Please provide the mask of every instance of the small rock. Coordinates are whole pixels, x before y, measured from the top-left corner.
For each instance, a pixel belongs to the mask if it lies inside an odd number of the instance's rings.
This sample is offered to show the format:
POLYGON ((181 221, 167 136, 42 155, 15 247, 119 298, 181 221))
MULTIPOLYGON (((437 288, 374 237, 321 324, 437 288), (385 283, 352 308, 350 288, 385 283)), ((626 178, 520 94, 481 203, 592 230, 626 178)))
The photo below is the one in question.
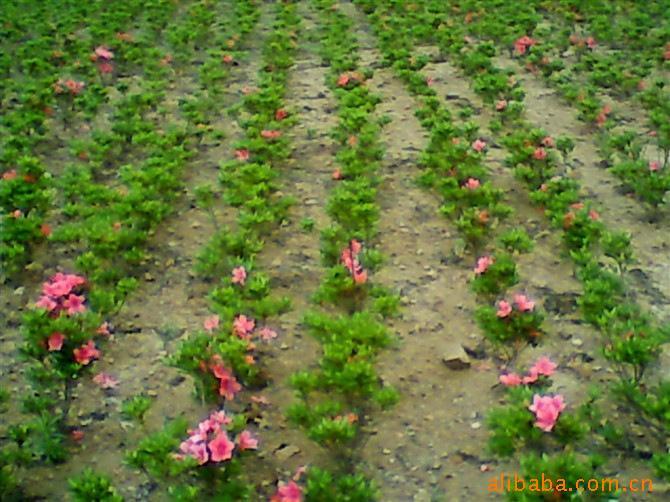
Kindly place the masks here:
POLYGON ((584 342, 579 338, 574 338, 571 340, 571 344, 576 347, 580 347, 582 346, 584 342))
POLYGON ((447 346, 443 353, 442 360, 449 369, 456 370, 463 370, 469 368, 471 364, 470 359, 468 355, 461 344, 457 342, 453 342, 447 346))
POLYGON ((274 453, 278 460, 285 461, 289 458, 300 453, 302 451, 298 447, 291 445, 283 445, 274 451, 274 453))

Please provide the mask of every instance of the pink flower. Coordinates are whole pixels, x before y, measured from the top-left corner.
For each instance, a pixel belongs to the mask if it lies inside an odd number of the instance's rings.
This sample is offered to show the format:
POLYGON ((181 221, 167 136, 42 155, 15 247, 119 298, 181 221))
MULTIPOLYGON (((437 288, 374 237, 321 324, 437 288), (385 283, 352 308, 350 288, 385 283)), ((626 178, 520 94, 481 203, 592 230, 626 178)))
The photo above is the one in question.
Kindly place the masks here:
POLYGON ((338 180, 342 179, 342 173, 340 169, 338 168, 337 168, 332 172, 332 174, 331 176, 333 180, 338 180))
POLYGON ((116 388, 119 382, 117 379, 106 373, 102 372, 93 377, 93 381, 97 384, 103 389, 111 389, 116 388))
POLYGON ((3 180, 9 181, 15 179, 17 176, 17 171, 14 169, 12 169, 7 171, 3 172, 2 177, 3 180))
POLYGON ((522 55, 526 53, 527 49, 537 43, 537 41, 525 35, 515 41, 514 46, 515 50, 518 55, 522 55))
POLYGON ((478 152, 479 152, 483 151, 486 146, 486 142, 482 140, 478 139, 476 139, 471 145, 474 150, 478 152))
POLYGON ((590 220, 591 219, 593 221, 598 221, 600 218, 600 216, 598 212, 594 210, 590 210, 588 214, 590 220))
POLYGON ((109 336, 111 335, 110 326, 109 322, 105 321, 97 328, 96 333, 105 336, 109 336))
POLYGON ((94 53, 97 58, 97 59, 110 60, 114 58, 114 55, 112 51, 108 49, 104 46, 100 46, 96 48, 94 53))
POLYGON ((71 79, 69 79, 64 82, 65 87, 69 90, 72 95, 79 95, 85 86, 85 83, 80 81, 75 81, 71 79))
POLYGON ((58 304, 47 295, 42 295, 36 303, 35 306, 39 308, 42 308, 50 312, 57 308, 58 304))
POLYGON ((529 371, 531 375, 534 374, 547 376, 548 377, 552 375, 557 367, 557 364, 552 361, 546 356, 541 356, 530 369, 529 371))
POLYGON ((234 60, 232 55, 228 54, 225 54, 222 58, 223 62, 227 64, 229 64, 233 63, 234 60))
POLYGON ((249 160, 250 156, 250 154, 249 150, 245 149, 240 149, 234 151, 237 160, 241 161, 245 161, 249 160))
POLYGON ((543 146, 548 147, 546 148, 551 148, 555 147, 555 143, 553 139, 549 136, 544 137, 541 142, 543 146))
POLYGON ((226 431, 220 431, 213 440, 208 443, 208 446, 211 453, 210 459, 214 462, 219 462, 228 460, 232 458, 232 453, 235 445, 228 437, 226 431))
POLYGON ((236 441, 238 446, 241 451, 252 449, 258 449, 258 439, 253 437, 250 431, 244 430, 239 435, 236 441))
POLYGON ((533 154, 533 158, 537 160, 542 160, 546 159, 547 155, 547 152, 541 147, 539 147, 534 150, 533 154))
POLYGON ((338 79, 337 84, 339 87, 343 87, 347 85, 349 83, 350 79, 349 75, 346 73, 344 73, 340 75, 338 79))
POLYGON ((521 377, 516 373, 508 373, 506 374, 500 375, 499 380, 503 385, 508 386, 519 386, 522 382, 521 377))
POLYGON ((251 333, 255 327, 255 320, 248 318, 244 315, 240 315, 234 320, 233 327, 233 332, 239 337, 243 339, 249 339, 251 333))
POLYGON ((502 99, 504 100, 499 100, 496 104, 495 109, 498 111, 502 111, 506 109, 508 105, 508 104, 507 100, 502 99))
POLYGON ((278 334, 275 331, 270 328, 266 326, 266 327, 261 328, 260 332, 259 330, 259 335, 262 340, 267 341, 277 338, 278 334))
POLYGON ((535 304, 535 302, 529 300, 526 296, 521 294, 514 295, 514 302, 520 312, 533 311, 535 304))
POLYGON ((354 254, 354 255, 358 255, 361 252, 362 248, 362 244, 358 241, 356 239, 352 239, 350 242, 349 247, 354 254))
POLYGON ((218 328, 220 319, 218 315, 213 315, 208 317, 204 320, 203 325, 205 330, 211 333, 212 332, 216 329, 218 328))
POLYGON ((597 43, 595 39, 592 37, 590 36, 586 38, 586 45, 590 48, 588 49, 593 49, 596 47, 597 43))
POLYGON ((542 396, 535 394, 533 398, 533 403, 529 406, 529 410, 535 413, 536 419, 535 425, 539 428, 546 432, 550 432, 553 428, 560 414, 566 407, 563 396, 559 395, 553 396, 542 396))
POLYGON ((219 379, 219 394, 228 400, 233 400, 236 393, 237 393, 243 388, 232 374, 232 373, 221 364, 215 364, 212 368, 215 377, 219 379))
POLYGON ((219 427, 223 425, 228 425, 232 423, 232 419, 226 415, 225 410, 214 411, 210 416, 209 419, 210 424, 214 425, 219 427))
POLYGON ((76 362, 83 365, 87 365, 94 359, 99 359, 101 355, 100 351, 96 348, 94 343, 91 339, 87 343, 78 348, 74 349, 73 354, 76 362))
POLYGON ((524 376, 522 382, 525 385, 529 384, 534 383, 538 380, 539 376, 540 375, 531 371, 528 375, 524 376))
POLYGON ((70 294, 67 298, 63 303, 63 305, 66 309, 68 315, 72 315, 83 312, 87 309, 83 304, 85 297, 73 294, 70 294))
POLYGON ((111 63, 107 62, 99 62, 98 64, 98 68, 101 74, 111 74, 113 71, 113 66, 111 63))
POLYGON ((85 284, 85 278, 72 274, 64 274, 59 272, 52 276, 48 282, 43 283, 42 290, 43 294, 50 296, 54 298, 63 297, 67 295, 76 287, 85 284))
POLYGON ((512 307, 507 301, 503 300, 502 300, 498 302, 498 309, 496 313, 497 317, 501 318, 505 318, 509 316, 510 315, 512 311, 512 307))
POLYGON ((363 268, 357 268, 353 273, 354 282, 357 284, 362 284, 366 283, 368 278, 367 271, 362 269, 363 268))
POLYGON ((284 119, 288 116, 288 112, 284 109, 280 108, 281 109, 276 110, 275 115, 275 120, 280 121, 284 119))
POLYGON ((209 459, 209 455, 206 443, 201 441, 196 441, 191 438, 188 439, 180 444, 180 449, 183 453, 187 454, 198 461, 199 465, 205 464, 209 459))
POLYGON ((261 132, 261 136, 266 139, 275 139, 279 138, 282 134, 281 131, 277 130, 262 130, 261 132))
POLYGON ((495 261, 494 257, 488 256, 482 256, 477 261, 477 265, 474 270, 476 275, 480 275, 484 273, 495 261))
POLYGON ((649 170, 653 172, 659 171, 660 169, 660 163, 657 161, 651 161, 653 162, 649 162, 649 170))
POLYGON ((465 188, 469 190, 474 190, 480 187, 480 185, 481 185, 479 180, 474 178, 468 178, 464 185, 465 188))
POLYGON ((64 343, 65 337, 62 333, 58 332, 53 332, 49 337, 47 341, 48 349, 51 352, 56 351, 60 351, 64 343))
POLYGON ((302 488, 293 481, 289 481, 288 483, 280 483, 276 492, 271 498, 270 502, 303 502, 303 493, 302 488))
POLYGON ((240 266, 233 269, 232 274, 232 283, 237 284, 244 285, 246 280, 247 274, 245 267, 240 266))

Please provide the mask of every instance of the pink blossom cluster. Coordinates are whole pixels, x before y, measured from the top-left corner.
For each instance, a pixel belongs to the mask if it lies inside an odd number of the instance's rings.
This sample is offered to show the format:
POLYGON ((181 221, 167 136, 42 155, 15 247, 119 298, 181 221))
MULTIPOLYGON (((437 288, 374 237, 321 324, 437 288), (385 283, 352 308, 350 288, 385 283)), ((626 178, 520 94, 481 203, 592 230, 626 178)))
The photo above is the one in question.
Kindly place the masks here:
MULTIPOLYGON (((563 222, 563 226, 567 229, 571 227, 574 222, 576 218, 575 211, 580 211, 586 208, 585 204, 582 202, 577 202, 570 205, 570 210, 564 215, 563 222)), ((592 209, 588 211, 588 216, 590 220, 594 221, 598 221, 600 217, 599 213, 592 209)))
POLYGON ((85 83, 81 81, 76 81, 72 79, 67 79, 65 80, 59 79, 53 86, 55 94, 65 94, 63 93, 68 92, 73 96, 79 95, 85 87, 85 83))
MULTIPOLYGON (((233 333, 240 338, 248 341, 251 340, 253 333, 256 327, 255 321, 242 314, 235 317, 233 324, 233 333)), ((211 333, 219 327, 220 323, 220 319, 218 315, 213 315, 206 318, 203 323, 205 330, 211 333)), ((268 341, 278 337, 277 332, 270 328, 271 327, 263 326, 258 332, 259 337, 264 341, 268 341)), ((233 276, 233 282, 235 283, 235 276, 233 276)))
POLYGON ((495 258, 491 256, 483 256, 478 258, 476 267, 474 268, 474 272, 476 275, 480 275, 486 272, 490 266, 495 263, 495 258))
POLYGON ((584 38, 576 34, 571 34, 569 38, 570 43, 579 47, 587 46, 589 49, 593 50, 597 45, 595 38, 591 36, 584 38))
POLYGON ((478 189, 481 185, 480 181, 478 179, 474 178, 468 178, 464 184, 463 183, 463 188, 467 189, 468 190, 474 190, 478 189))
POLYGON ((606 122, 609 115, 612 111, 612 109, 610 105, 609 104, 605 104, 599 113, 596 118, 596 122, 598 126, 602 127, 606 122))
POLYGON ((98 68, 101 73, 106 74, 112 73, 113 67, 111 60, 114 59, 114 53, 105 46, 98 46, 91 55, 90 59, 98 64, 98 68))
POLYGON ((486 142, 480 139, 476 139, 471 145, 474 150, 478 152, 482 152, 486 147, 486 142))
POLYGON ((233 268, 231 280, 233 284, 239 284, 240 286, 244 286, 247 276, 247 272, 244 266, 241 266, 233 268))
POLYGON ((239 149, 234 152, 236 159, 243 162, 247 161, 250 157, 250 153, 248 149, 239 149))
POLYGON ((349 271, 353 279, 356 284, 364 284, 367 280, 367 271, 364 270, 358 259, 358 256, 362 249, 362 244, 353 238, 347 247, 344 248, 341 253, 341 262, 349 271))
POLYGON ((48 282, 43 283, 42 290, 42 294, 34 306, 47 310, 55 318, 61 311, 65 311, 68 316, 83 312, 87 309, 84 304, 85 299, 83 295, 77 295, 76 290, 78 287, 84 285, 86 281, 83 277, 73 274, 64 274, 59 272, 50 278, 48 282))
POLYGON ((533 402, 528 409, 534 413, 536 418, 535 425, 539 428, 546 432, 550 432, 555 425, 561 412, 565 409, 566 406, 562 395, 548 396, 541 396, 538 394, 533 395, 533 402))
POLYGON ((523 55, 527 52, 528 48, 533 46, 537 44, 536 40, 526 35, 524 35, 515 41, 514 46, 515 52, 519 55, 523 55))
POLYGON ((200 423, 197 429, 188 431, 189 437, 179 445, 182 453, 174 456, 179 459, 183 459, 185 455, 194 458, 200 466, 210 462, 216 463, 231 460, 235 447, 239 452, 258 448, 258 440, 247 430, 241 432, 234 443, 229 437, 225 427, 233 421, 226 415, 224 410, 213 412, 208 418, 200 423))
POLYGON ((228 400, 233 400, 235 396, 242 388, 241 384, 236 379, 231 370, 227 369, 222 360, 217 354, 212 359, 212 363, 210 364, 210 368, 215 377, 219 380, 219 394, 228 400))
POLYGON ((270 502, 303 502, 303 489, 294 481, 292 480, 287 483, 280 482, 277 490, 270 500, 270 502))
POLYGON ((517 386, 522 384, 526 385, 536 383, 541 376, 550 377, 555 371, 558 365, 545 356, 541 356, 530 368, 528 374, 523 377, 514 372, 504 374, 499 377, 499 382, 506 386, 517 386))
POLYGON ((276 139, 282 136, 282 132, 278 130, 262 130, 261 132, 261 136, 265 139, 276 139))
POLYGON ((340 87, 345 87, 351 82, 357 83, 362 82, 364 77, 361 73, 357 72, 346 72, 341 74, 338 78, 337 85, 340 87))
POLYGON ((521 313, 534 311, 535 302, 530 300, 523 294, 516 294, 513 298, 513 304, 512 304, 505 300, 500 300, 498 303, 498 309, 496 313, 497 317, 502 318, 506 318, 510 316, 514 310, 515 310, 521 313))

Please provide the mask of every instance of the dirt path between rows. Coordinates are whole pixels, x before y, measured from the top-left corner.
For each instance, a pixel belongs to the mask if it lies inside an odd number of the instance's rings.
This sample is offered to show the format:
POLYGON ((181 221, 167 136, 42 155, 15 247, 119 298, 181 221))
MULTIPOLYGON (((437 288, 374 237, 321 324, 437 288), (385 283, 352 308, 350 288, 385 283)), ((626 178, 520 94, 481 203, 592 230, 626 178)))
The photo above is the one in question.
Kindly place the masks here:
POLYGON ((280 173, 284 194, 295 198, 295 203, 280 231, 274 233, 266 242, 266 246, 258 261, 259 266, 271 277, 273 294, 291 298, 292 309, 275 320, 279 338, 265 348, 262 358, 266 359, 271 384, 260 393, 272 403, 265 410, 260 431, 261 441, 260 456, 265 459, 265 467, 271 470, 270 474, 285 482, 300 466, 313 464, 328 468, 332 460, 327 451, 308 438, 304 432, 288 421, 286 416, 287 408, 296 401, 288 380, 292 374, 316 364, 321 345, 309 336, 302 326, 302 317, 312 307, 311 297, 316 291, 324 274, 320 252, 320 232, 330 223, 324 209, 328 192, 336 182, 330 179, 334 166, 335 145, 328 135, 337 122, 334 98, 324 83, 328 66, 321 66, 321 60, 317 53, 319 34, 312 12, 303 5, 299 5, 298 12, 302 19, 299 46, 295 66, 290 70, 286 105, 291 115, 297 117, 298 123, 289 134, 293 152, 291 157, 280 173))

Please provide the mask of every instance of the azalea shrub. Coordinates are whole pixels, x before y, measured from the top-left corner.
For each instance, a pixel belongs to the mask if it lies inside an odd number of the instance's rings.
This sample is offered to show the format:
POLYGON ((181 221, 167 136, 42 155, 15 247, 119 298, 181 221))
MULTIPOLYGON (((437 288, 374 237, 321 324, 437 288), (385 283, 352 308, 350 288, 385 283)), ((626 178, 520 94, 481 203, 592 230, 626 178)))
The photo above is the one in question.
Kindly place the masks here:
POLYGON ((117 492, 108 476, 96 472, 87 467, 79 476, 71 478, 68 481, 70 494, 75 502, 103 501, 108 502, 122 502, 124 499, 117 492))
POLYGON ((379 492, 373 483, 360 474, 348 474, 338 475, 317 467, 311 467, 307 470, 307 474, 304 492, 304 500, 307 502, 313 501, 348 500, 352 502, 363 502, 373 500, 377 500, 379 496, 379 492))
POLYGON ((550 392, 552 383, 551 378, 557 368, 557 364, 547 357, 542 355, 524 374, 509 371, 500 375, 499 381, 506 389, 506 405, 492 410, 487 417, 487 422, 490 429, 489 448, 494 454, 505 457, 521 452, 555 452, 579 444, 591 431, 590 427, 596 415, 592 400, 581 406, 569 410, 564 396, 550 392))
POLYGON ((213 402, 221 398, 231 401, 242 388, 240 381, 246 385, 259 386, 265 381, 265 376, 257 364, 255 352, 256 344, 270 341, 277 337, 277 333, 268 326, 257 326, 255 320, 241 314, 236 317, 229 327, 219 325, 219 317, 215 315, 205 320, 204 330, 194 333, 181 343, 178 348, 169 358, 171 364, 194 377, 197 395, 200 399, 213 402))
POLYGON ((527 342, 536 343, 541 335, 544 316, 540 310, 536 308, 535 303, 523 294, 515 294, 512 301, 504 300, 499 300, 495 306, 483 306, 478 308, 475 315, 478 323, 486 338, 495 345, 505 350, 509 350, 511 343, 527 342))
POLYGON ((523 228, 513 228, 501 234, 498 239, 499 245, 508 251, 508 252, 527 253, 533 250, 534 244, 533 240, 523 228))
POLYGON ((40 160, 36 157, 25 155, 16 159, 15 167, 8 169, 1 173, 0 180, 0 224, 2 228, 0 239, 0 267, 5 275, 16 274, 27 261, 32 246, 50 235, 51 229, 43 220, 52 198, 50 178, 40 160))
POLYGON ((95 341, 110 334, 108 323, 101 323, 101 317, 86 306, 87 279, 75 274, 57 273, 42 285, 42 294, 34 307, 24 315, 22 328, 25 341, 22 352, 30 363, 28 374, 35 393, 24 397, 24 408, 37 416, 34 422, 29 422, 20 435, 20 442, 33 451, 34 456, 52 461, 62 460, 65 453, 60 444, 64 437, 73 387, 76 381, 102 354, 95 341), (48 442, 40 440, 49 430, 52 437, 48 442))
POLYGON ((359 412, 370 406, 364 401, 371 398, 384 408, 392 404, 397 400, 396 392, 391 388, 380 384, 372 366, 376 353, 391 342, 386 329, 366 311, 332 319, 325 314, 309 313, 304 321, 312 335, 325 345, 317 370, 298 372, 291 377, 291 384, 303 401, 292 405, 288 413, 292 420, 307 429, 309 436, 321 443, 333 445, 345 445, 356 437, 359 412))
MULTIPOLYGON (((384 316, 391 316, 396 314, 399 306, 399 297, 382 286, 372 284, 368 282, 368 271, 378 268, 382 257, 376 250, 364 249, 363 244, 354 238, 340 251, 339 262, 328 270, 314 297, 317 302, 339 305, 348 312, 353 313, 361 310, 367 306, 384 316)), ((324 248, 322 253, 325 261, 329 255, 330 244, 324 240, 323 244, 324 248)))
POLYGON ((494 255, 485 255, 478 258, 476 266, 474 269, 474 277, 470 283, 472 290, 479 294, 495 296, 502 293, 519 282, 519 276, 517 270, 516 264, 510 255, 503 253, 497 253, 494 255))
POLYGON ((245 452, 258 449, 258 440, 253 433, 245 429, 246 419, 243 415, 230 416, 223 410, 216 410, 207 418, 198 424, 195 429, 187 429, 186 419, 180 418, 168 423, 163 429, 147 436, 141 440, 136 448, 127 452, 126 461, 134 467, 141 468, 154 479, 169 482, 168 491, 172 497, 181 500, 200 500, 204 497, 219 497, 231 500, 246 500, 250 493, 251 488, 239 462, 240 457, 249 454, 245 452))

